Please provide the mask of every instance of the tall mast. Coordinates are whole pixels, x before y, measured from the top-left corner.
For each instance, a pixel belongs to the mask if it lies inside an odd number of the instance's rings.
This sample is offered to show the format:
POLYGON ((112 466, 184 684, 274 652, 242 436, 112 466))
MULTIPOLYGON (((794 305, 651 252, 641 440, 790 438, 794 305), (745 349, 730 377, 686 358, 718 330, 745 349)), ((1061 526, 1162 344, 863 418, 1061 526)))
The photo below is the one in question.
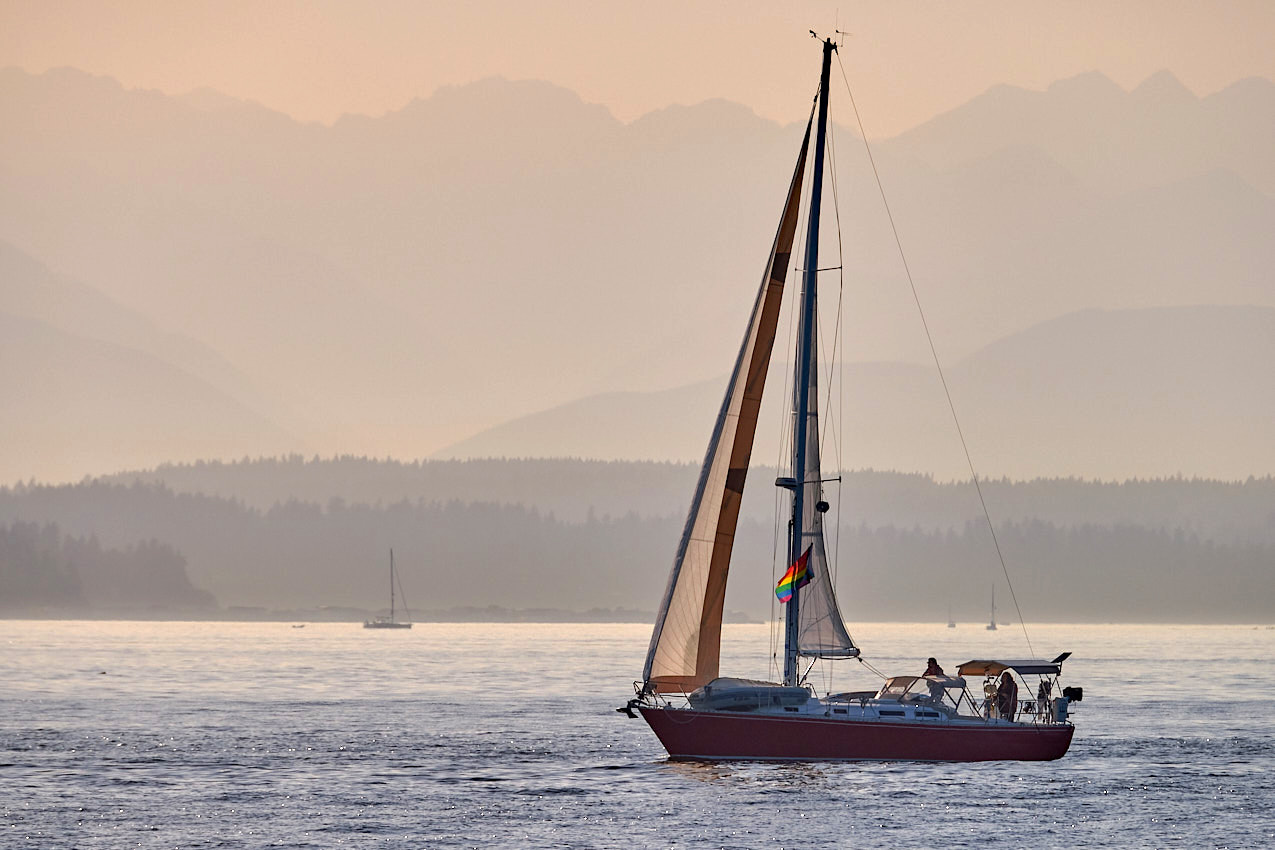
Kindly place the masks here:
MULTIPOLYGON (((793 476, 797 485, 793 488, 792 525, 789 564, 795 564, 805 549, 806 537, 803 516, 805 490, 811 483, 806 480, 806 448, 809 413, 811 375, 815 334, 820 205, 822 193, 831 55, 836 46, 830 38, 823 41, 823 48, 816 139, 811 184, 811 196, 800 308, 801 312, 794 394, 793 476)), ((794 585, 791 598, 786 604, 784 685, 797 686, 799 677, 799 611, 800 589, 794 585)))
POLYGON ((390 580, 391 602, 391 609, 390 618, 392 622, 394 619, 395 606, 394 589, 394 563, 393 550, 391 547, 390 552, 390 580))

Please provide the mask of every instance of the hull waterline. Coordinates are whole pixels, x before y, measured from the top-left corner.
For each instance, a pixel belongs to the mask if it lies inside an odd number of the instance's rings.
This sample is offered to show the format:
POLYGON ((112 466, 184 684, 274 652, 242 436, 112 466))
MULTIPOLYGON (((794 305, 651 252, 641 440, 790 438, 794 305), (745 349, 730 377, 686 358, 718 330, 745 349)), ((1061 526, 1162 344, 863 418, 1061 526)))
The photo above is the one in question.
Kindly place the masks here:
POLYGON ((638 709, 673 759, 714 761, 729 760, 810 761, 830 760, 917 761, 969 762, 1006 760, 1043 761, 1058 759, 1067 752, 1075 730, 1071 725, 948 724, 883 721, 864 721, 641 707, 638 709))

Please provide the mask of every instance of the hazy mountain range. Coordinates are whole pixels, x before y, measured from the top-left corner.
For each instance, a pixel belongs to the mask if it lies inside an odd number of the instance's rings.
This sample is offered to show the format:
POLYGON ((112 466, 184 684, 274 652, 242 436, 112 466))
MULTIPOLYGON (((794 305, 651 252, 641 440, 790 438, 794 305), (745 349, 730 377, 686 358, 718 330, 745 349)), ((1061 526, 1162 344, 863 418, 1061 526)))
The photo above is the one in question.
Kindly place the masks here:
MULTIPOLYGON (((763 121, 743 106, 719 101, 657 111, 628 124, 548 83, 490 80, 444 90, 387 115, 314 126, 207 90, 176 98, 63 68, 36 76, 8 68, 0 76, 0 288, 5 406, 0 477, 71 477, 167 460, 301 450, 422 456, 438 451, 686 458, 698 456, 763 263, 802 128, 763 121)), ((1200 99, 1162 72, 1129 93, 1093 73, 1034 92, 1001 86, 874 149, 895 217, 976 453, 990 472, 1104 476, 1192 473, 1230 477, 1272 471, 1271 315, 1275 261, 1275 83, 1252 78, 1200 99)), ((869 401, 846 408, 848 464, 952 473, 950 430, 926 437, 947 413, 922 365, 928 353, 858 137, 842 127, 835 136, 845 254, 845 385, 869 401)), ((825 275, 825 304, 834 304, 835 276, 825 275)), ((754 460, 775 461, 763 443, 754 460)))
MULTIPOLYGON (((1156 476, 1160 471, 1241 479, 1257 471, 1275 468, 1275 383, 1266 364, 1275 362, 1275 309, 1251 307, 1193 307, 1072 313, 995 342, 954 363, 946 374, 973 457, 984 475, 1030 478, 1058 467, 1059 453, 1068 452, 1070 473, 1093 478, 1156 476)), ((598 394, 502 424, 438 452, 437 457, 637 457, 699 460, 725 390, 725 377, 661 392, 598 394)), ((825 423, 825 452, 846 466, 898 470, 928 470, 942 479, 968 479, 969 472, 936 369, 907 363, 847 363, 832 371, 830 383, 839 389, 841 405, 825 423)), ((785 362, 772 366, 753 462, 782 465, 780 427, 786 407, 785 362)))

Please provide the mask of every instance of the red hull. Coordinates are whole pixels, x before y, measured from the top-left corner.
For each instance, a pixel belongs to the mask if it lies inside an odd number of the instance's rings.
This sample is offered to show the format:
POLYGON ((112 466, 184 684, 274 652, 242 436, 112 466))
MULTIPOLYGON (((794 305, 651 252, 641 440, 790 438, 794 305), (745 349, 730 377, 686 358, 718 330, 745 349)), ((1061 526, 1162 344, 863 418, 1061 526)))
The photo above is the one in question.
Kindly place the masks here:
POLYGON ((946 725, 887 721, 863 721, 639 707, 642 714, 672 758, 698 760, 766 760, 799 761, 832 760, 941 761, 965 762, 1002 760, 1037 761, 1058 759, 1067 752, 1074 732, 1073 726, 946 725))

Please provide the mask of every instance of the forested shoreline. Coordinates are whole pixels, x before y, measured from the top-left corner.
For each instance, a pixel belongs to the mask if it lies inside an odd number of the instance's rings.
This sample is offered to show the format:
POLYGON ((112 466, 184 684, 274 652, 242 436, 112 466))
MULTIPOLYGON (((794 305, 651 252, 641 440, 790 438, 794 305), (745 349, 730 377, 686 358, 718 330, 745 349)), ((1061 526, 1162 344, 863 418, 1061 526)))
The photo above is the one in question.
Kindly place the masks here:
MULTIPOLYGON (((258 619, 309 611, 347 620, 385 606, 388 550, 393 546, 409 603, 425 619, 602 619, 643 619, 658 606, 696 472, 694 465, 551 460, 400 463, 386 460, 287 458, 180 466, 56 487, 29 482, 0 490, 0 613, 10 617, 57 609, 107 617, 111 612, 190 613, 258 619)), ((1275 606, 1275 484, 1270 477, 1238 482, 1174 479, 1112 483, 1068 479, 986 483, 984 488, 1024 617, 1034 621, 1171 622, 1266 622, 1275 606)), ((941 619, 950 605, 959 621, 985 619, 992 585, 1004 583, 986 527, 967 485, 937 482, 924 476, 869 471, 846 473, 828 539, 837 550, 838 588, 848 618, 861 621, 941 619)), ((773 470, 752 469, 726 606, 740 619, 769 617, 775 543, 773 470)))
POLYGON ((212 595, 191 585, 183 556, 170 545, 151 538, 117 548, 105 547, 95 538, 65 535, 56 523, 15 522, 0 526, 0 616, 27 613, 130 615, 153 613, 178 613, 203 616, 216 610, 216 602, 212 595))

